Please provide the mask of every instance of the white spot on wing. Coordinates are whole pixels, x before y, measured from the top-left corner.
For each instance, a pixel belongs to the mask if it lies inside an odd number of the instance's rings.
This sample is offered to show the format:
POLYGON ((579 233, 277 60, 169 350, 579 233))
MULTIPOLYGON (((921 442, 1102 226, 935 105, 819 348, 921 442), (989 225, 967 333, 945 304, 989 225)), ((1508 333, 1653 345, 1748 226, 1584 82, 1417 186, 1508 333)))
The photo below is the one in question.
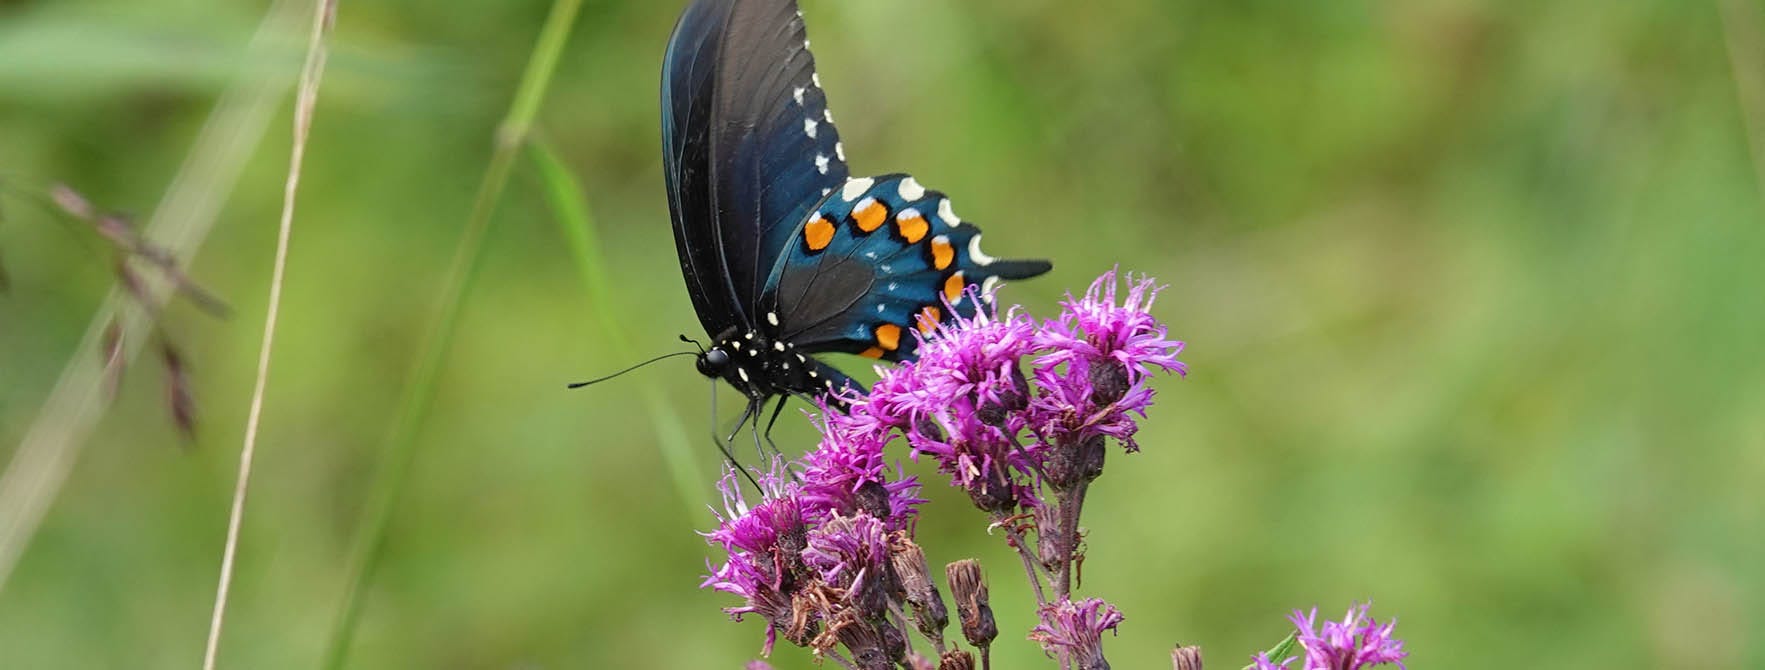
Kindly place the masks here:
POLYGON ((918 200, 925 196, 925 190, 913 177, 907 177, 900 181, 898 187, 898 192, 901 198, 905 200, 912 201, 918 200))
POLYGON ((997 288, 1001 281, 998 276, 989 276, 982 282, 981 289, 981 294, 984 296, 989 294, 997 288))
POLYGON ((775 342, 774 347, 775 350, 781 352, 785 351, 785 346, 783 342, 775 342))
POLYGON ((800 106, 804 104, 806 91, 807 91, 806 87, 796 87, 793 92, 793 96, 796 103, 800 106))
POLYGON ((805 39, 803 45, 805 50, 809 50, 811 47, 811 42, 809 39, 805 39))
POLYGON ((777 312, 768 312, 767 317, 769 323, 773 326, 778 326, 780 322, 776 313, 777 312))
POLYGON ((738 367, 738 375, 743 382, 749 382, 749 376, 745 369, 738 367))
POLYGON ((819 123, 813 119, 806 119, 804 122, 804 131, 807 136, 812 139, 816 138, 818 134, 818 127, 819 123))
POLYGON ((878 256, 877 251, 869 251, 863 255, 868 259, 875 260, 878 256))
POLYGON ((939 217, 944 220, 947 225, 954 227, 961 224, 961 221, 954 212, 950 201, 947 198, 940 201, 938 212, 939 217))
POLYGON ((818 73, 812 73, 812 77, 811 80, 813 85, 818 88, 821 88, 822 86, 818 73))
POLYGON ((870 178, 849 179, 843 187, 842 194, 843 199, 848 202, 854 201, 870 189, 874 184, 874 180, 870 178))
POLYGON ((904 222, 915 218, 919 218, 923 215, 915 208, 908 208, 901 211, 896 218, 900 222, 904 222))
POLYGON ((997 260, 982 251, 980 246, 982 235, 978 234, 971 239, 969 246, 969 255, 971 260, 977 264, 983 266, 989 265, 997 260))
MULTIPOLYGON (((818 154, 815 159, 816 166, 819 173, 824 175, 829 172, 830 162, 827 156, 818 154)), ((823 189, 823 195, 825 196, 829 191, 829 189, 823 189)))
POLYGON ((846 156, 843 147, 843 142, 836 142, 835 147, 835 153, 839 160, 843 162, 846 161, 846 156))
POLYGON ((830 124, 834 123, 834 119, 830 109, 824 108, 823 118, 830 124))
POLYGON ((879 314, 885 312, 885 306, 883 305, 877 305, 876 310, 879 314))
POLYGON ((899 282, 890 282, 888 285, 888 290, 895 291, 899 289, 899 282))

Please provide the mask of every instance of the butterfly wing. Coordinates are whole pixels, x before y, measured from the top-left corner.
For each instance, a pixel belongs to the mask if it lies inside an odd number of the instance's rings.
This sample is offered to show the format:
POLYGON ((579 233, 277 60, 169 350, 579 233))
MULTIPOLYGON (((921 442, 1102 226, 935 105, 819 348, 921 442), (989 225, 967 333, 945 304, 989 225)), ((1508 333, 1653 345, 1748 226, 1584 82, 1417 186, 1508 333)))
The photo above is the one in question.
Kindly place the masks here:
POLYGON ((912 360, 916 343, 908 329, 928 330, 952 319, 946 304, 969 316, 979 306, 964 292, 971 284, 989 288, 998 281, 1030 278, 1052 269, 1048 260, 997 260, 980 250, 981 229, 957 217, 944 193, 926 190, 908 175, 852 179, 826 197, 793 233, 761 299, 762 308, 779 317, 778 336, 805 351, 842 351, 893 361, 912 360))
POLYGON ((700 321, 714 338, 734 325, 745 328, 752 323, 765 274, 774 267, 789 238, 815 204, 846 181, 848 174, 841 145, 816 74, 796 0, 699 0, 686 10, 676 27, 665 58, 662 96, 665 168, 672 219, 681 266, 700 321))

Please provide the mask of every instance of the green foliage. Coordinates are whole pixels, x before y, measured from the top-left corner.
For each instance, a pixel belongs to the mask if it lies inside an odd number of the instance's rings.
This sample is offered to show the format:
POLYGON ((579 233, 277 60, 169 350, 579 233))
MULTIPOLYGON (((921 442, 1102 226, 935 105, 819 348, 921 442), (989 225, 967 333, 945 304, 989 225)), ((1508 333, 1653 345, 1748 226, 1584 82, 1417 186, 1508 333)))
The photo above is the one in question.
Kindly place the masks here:
MULTIPOLYGON (((1190 379, 1164 381, 1137 456, 1116 455, 1090 495, 1082 592, 1110 598, 1128 615, 1108 654, 1119 667, 1163 667, 1170 640, 1199 643, 1219 667, 1236 667, 1283 630, 1294 607, 1336 611, 1361 598, 1398 619, 1416 668, 1484 668, 1493 656, 1538 667, 1759 667, 1765 664, 1761 477, 1765 477, 1765 218, 1747 128, 1765 129, 1765 110, 1743 107, 1734 72, 1758 71, 1764 52, 1707 2, 1330 2, 813 0, 806 9, 817 55, 855 172, 910 170, 988 230, 989 250, 1001 256, 1052 255, 1055 273, 1005 290, 1039 313, 1113 264, 1171 283, 1156 309, 1189 344, 1190 379)), ((544 100, 526 107, 547 142, 531 162, 506 157, 509 182, 429 386, 434 404, 407 428, 417 448, 356 628, 350 667, 736 667, 759 651, 761 628, 724 619, 725 597, 697 590, 715 454, 702 379, 680 358, 574 393, 562 385, 679 348, 674 334, 698 328, 677 272, 660 169, 657 93, 661 51, 682 2, 586 2, 544 100)), ((278 341, 222 666, 311 669, 322 662, 387 440, 498 133, 551 2, 344 2, 307 159, 278 341)), ((259 333, 255 318, 175 320, 204 422, 198 447, 182 450, 152 375, 131 375, 0 598, 0 667, 193 668, 201 654, 259 333)), ((263 7, 174 0, 0 3, 0 180, 76 183, 96 201, 145 213, 155 206, 221 88, 234 73, 295 71, 300 48, 264 63, 236 58, 263 7)), ((9 207, 0 240, 11 285, 0 302, 0 458, 9 458, 67 359, 85 355, 78 338, 113 276, 78 239, 28 207, 9 207)), ((244 315, 262 314, 287 151, 285 106, 189 274, 244 315)), ((934 564, 976 555, 988 566, 1001 630, 997 668, 1047 667, 1035 645, 1010 641, 1033 622, 1010 552, 923 466, 932 503, 919 532, 934 564)), ((793 414, 778 430, 780 445, 807 447, 813 431, 793 414)), ((812 667, 788 645, 773 659, 779 668, 812 667)))

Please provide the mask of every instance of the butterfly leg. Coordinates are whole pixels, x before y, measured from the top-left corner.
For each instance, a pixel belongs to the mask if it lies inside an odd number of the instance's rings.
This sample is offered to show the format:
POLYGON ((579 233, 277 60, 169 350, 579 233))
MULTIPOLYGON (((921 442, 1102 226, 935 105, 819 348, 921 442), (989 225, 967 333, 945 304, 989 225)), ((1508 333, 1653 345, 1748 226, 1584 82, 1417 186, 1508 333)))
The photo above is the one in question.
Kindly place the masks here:
MULTIPOLYGON (((712 430, 711 435, 712 440, 726 460, 729 467, 741 473, 754 487, 756 491, 761 490, 756 478, 747 468, 741 466, 734 457, 726 441, 719 438, 719 434, 715 427, 717 418, 716 401, 718 389, 717 380, 713 379, 711 385, 710 409, 712 430)), ((732 435, 729 441, 734 440, 732 435)), ((737 428, 739 432, 739 423, 737 428)))
POLYGON ((772 430, 784 409, 786 403, 791 396, 788 394, 781 394, 769 420, 764 433, 765 440, 775 456, 782 456, 781 452, 774 441, 771 435, 772 430))
MULTIPOLYGON (((765 462, 769 461, 765 451, 761 444, 759 416, 764 409, 766 398, 755 398, 750 401, 749 410, 752 420, 749 425, 757 455, 760 461, 765 462)), ((768 433, 770 428, 769 424, 768 433)))

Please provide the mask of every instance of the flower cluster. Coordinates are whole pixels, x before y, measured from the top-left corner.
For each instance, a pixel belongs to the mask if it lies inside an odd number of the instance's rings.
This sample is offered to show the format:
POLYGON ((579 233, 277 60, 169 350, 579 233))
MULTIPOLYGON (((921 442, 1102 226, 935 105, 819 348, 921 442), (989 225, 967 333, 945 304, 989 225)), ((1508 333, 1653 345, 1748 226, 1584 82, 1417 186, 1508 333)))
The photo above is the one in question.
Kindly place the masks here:
MULTIPOLYGON (((967 292, 953 322, 921 337, 917 360, 884 371, 869 393, 851 391, 819 407, 821 443, 796 463, 777 462, 757 478, 760 500, 749 505, 732 470, 722 481, 726 507, 706 539, 729 555, 703 585, 741 597, 744 603, 726 610, 734 617, 756 614, 768 622, 766 653, 780 636, 854 668, 925 664, 929 667, 973 667, 973 656, 944 646, 943 634, 949 615, 921 550, 911 540, 919 485, 884 455, 888 445, 901 437, 913 458, 926 457, 999 526, 1022 557, 1043 609, 1042 622, 1029 635, 1051 654, 1085 667, 1104 667, 1100 633, 1118 626, 1122 615, 1100 599, 1071 599, 1071 568, 1079 558, 1078 517, 1087 485, 1101 474, 1106 440, 1119 440, 1130 453, 1138 448, 1132 437, 1154 394, 1146 383, 1155 371, 1187 372, 1177 357, 1182 348, 1148 312, 1157 291, 1151 279, 1130 280, 1124 299, 1118 299, 1118 276, 1112 271, 1099 278, 1081 298, 1067 297, 1057 318, 1037 323, 1017 308, 972 309, 992 302, 993 295, 967 292), (934 643, 936 665, 912 654, 906 636, 914 630, 934 643), (1054 595, 1043 595, 1044 576, 1054 595)), ((964 638, 978 650, 983 668, 996 631, 978 563, 960 560, 947 569, 964 638)))
MULTIPOLYGON (((1295 638, 1304 651, 1303 670, 1359 670, 1365 667, 1387 664, 1405 667, 1402 660, 1408 656, 1401 641, 1392 637, 1395 620, 1382 625, 1368 616, 1369 604, 1360 604, 1351 607, 1341 622, 1325 620, 1320 631, 1316 623, 1317 611, 1314 607, 1310 612, 1295 611, 1289 618, 1296 628, 1295 638)), ((1273 662, 1266 654, 1257 654, 1253 660, 1256 670, 1285 670, 1294 659, 1273 662)))

